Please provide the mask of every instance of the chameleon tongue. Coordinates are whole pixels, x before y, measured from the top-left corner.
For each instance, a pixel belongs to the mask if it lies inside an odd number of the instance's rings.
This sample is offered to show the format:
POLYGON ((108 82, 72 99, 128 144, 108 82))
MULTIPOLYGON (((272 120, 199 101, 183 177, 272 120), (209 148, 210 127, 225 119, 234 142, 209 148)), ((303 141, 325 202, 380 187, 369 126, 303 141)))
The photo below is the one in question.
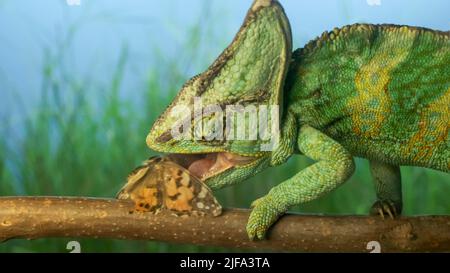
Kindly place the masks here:
POLYGON ((194 161, 189 167, 188 170, 195 176, 201 179, 204 179, 208 177, 222 172, 236 165, 241 165, 250 162, 254 158, 236 155, 231 153, 222 152, 220 153, 216 153, 208 154, 205 158, 194 161))
POLYGON ((197 160, 190 165, 188 169, 190 173, 199 178, 200 178, 211 169, 215 162, 215 156, 216 155, 213 154, 209 155, 205 158, 198 160, 197 160))
POLYGON ((193 175, 201 179, 204 179, 208 177, 224 171, 234 166, 236 164, 230 160, 229 154, 225 153, 213 153, 207 155, 204 159, 197 160, 190 165, 188 169, 193 175))
POLYGON ((207 177, 212 176, 216 174, 224 171, 234 166, 235 165, 232 161, 231 162, 229 157, 227 157, 228 153, 218 153, 215 162, 207 172, 202 175, 202 179, 206 178, 207 177))

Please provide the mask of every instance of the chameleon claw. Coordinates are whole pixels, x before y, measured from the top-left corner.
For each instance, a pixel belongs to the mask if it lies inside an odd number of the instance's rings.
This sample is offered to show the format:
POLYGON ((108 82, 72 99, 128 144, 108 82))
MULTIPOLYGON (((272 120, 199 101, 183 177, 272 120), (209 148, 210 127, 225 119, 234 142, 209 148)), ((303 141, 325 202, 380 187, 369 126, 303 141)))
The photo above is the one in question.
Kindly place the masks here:
POLYGON ((394 218, 399 215, 401 214, 397 211, 397 209, 395 205, 393 207, 392 205, 393 213, 393 218, 394 218))
POLYGON ((378 208, 378 213, 384 221, 384 219, 385 219, 383 210, 380 208, 378 208))
POLYGON ((252 226, 248 226, 247 229, 248 236, 251 241, 263 240, 265 237, 266 232, 262 227, 252 226))
POLYGON ((248 236, 251 241, 261 240, 265 239, 266 231, 270 227, 263 223, 264 221, 264 216, 262 219, 259 215, 252 212, 250 216, 249 221, 246 228, 248 236))
POLYGON ((393 214, 393 212, 391 212, 391 208, 389 207, 385 207, 385 210, 388 214, 391 219, 394 219, 395 218, 393 214))
POLYGON ((379 200, 372 205, 371 214, 374 215, 380 215, 383 220, 385 219, 385 215, 389 216, 390 219, 394 219, 398 216, 400 211, 397 206, 400 206, 393 201, 389 200, 379 200))

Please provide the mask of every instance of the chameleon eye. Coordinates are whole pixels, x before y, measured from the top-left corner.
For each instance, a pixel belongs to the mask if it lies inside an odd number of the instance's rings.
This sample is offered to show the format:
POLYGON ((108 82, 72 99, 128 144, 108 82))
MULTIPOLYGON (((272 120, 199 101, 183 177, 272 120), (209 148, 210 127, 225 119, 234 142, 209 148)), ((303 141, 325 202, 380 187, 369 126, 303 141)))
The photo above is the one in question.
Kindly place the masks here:
POLYGON ((199 119, 194 122, 194 136, 196 140, 204 141, 208 142, 209 141, 213 142, 220 141, 224 140, 224 115, 221 113, 214 113, 209 115, 201 117, 203 118, 199 119))
POLYGON ((207 140, 222 140, 223 138, 223 119, 222 115, 220 115, 214 114, 213 116, 205 117, 203 120, 203 137, 207 140))

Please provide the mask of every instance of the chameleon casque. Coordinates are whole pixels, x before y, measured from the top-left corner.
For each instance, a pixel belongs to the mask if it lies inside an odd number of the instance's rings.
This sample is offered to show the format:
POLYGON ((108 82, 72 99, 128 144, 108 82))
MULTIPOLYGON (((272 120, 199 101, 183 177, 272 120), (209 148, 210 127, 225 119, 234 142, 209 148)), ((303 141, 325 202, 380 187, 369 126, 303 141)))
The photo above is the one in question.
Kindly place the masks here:
MULTIPOLYGON (((372 213, 394 217, 402 211, 402 200, 400 166, 407 165, 425 167, 446 172, 450 171, 449 127, 450 123, 450 33, 409 26, 357 24, 326 32, 320 37, 292 53, 292 40, 290 24, 281 5, 275 0, 255 0, 241 28, 231 44, 206 71, 188 81, 168 108, 154 124, 147 138, 147 144, 151 149, 179 158, 178 162, 214 190, 238 183, 269 167, 282 164, 295 154, 302 154, 317 162, 270 190, 267 195, 255 201, 247 226, 250 239, 262 239, 271 225, 292 206, 313 200, 330 192, 349 179, 355 170, 354 157, 361 157, 369 160, 378 199, 372 208, 372 213), (171 128, 181 119, 170 112, 175 106, 184 105, 193 107, 195 97, 201 98, 203 104, 232 105, 280 105, 279 119, 280 129, 278 145, 271 151, 260 151, 261 140, 209 140, 177 139, 171 133, 171 128)), ((196 122, 206 122, 212 118, 195 114, 187 117, 193 131, 196 122)))

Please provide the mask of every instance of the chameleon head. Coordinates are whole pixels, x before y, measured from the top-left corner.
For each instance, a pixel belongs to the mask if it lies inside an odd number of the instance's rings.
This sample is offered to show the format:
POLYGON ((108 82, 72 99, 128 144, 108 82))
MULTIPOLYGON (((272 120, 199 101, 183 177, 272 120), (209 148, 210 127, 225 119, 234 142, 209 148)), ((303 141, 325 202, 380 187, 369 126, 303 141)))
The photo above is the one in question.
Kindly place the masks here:
POLYGON ((233 41, 207 70, 201 74, 190 79, 181 89, 178 95, 167 109, 155 122, 147 138, 147 144, 151 149, 172 155, 173 159, 188 169, 195 175, 214 188, 244 179, 267 166, 271 155, 270 149, 263 148, 277 140, 278 127, 281 110, 283 85, 291 56, 292 42, 290 25, 282 7, 276 0, 255 0, 247 15, 243 24, 233 41))

